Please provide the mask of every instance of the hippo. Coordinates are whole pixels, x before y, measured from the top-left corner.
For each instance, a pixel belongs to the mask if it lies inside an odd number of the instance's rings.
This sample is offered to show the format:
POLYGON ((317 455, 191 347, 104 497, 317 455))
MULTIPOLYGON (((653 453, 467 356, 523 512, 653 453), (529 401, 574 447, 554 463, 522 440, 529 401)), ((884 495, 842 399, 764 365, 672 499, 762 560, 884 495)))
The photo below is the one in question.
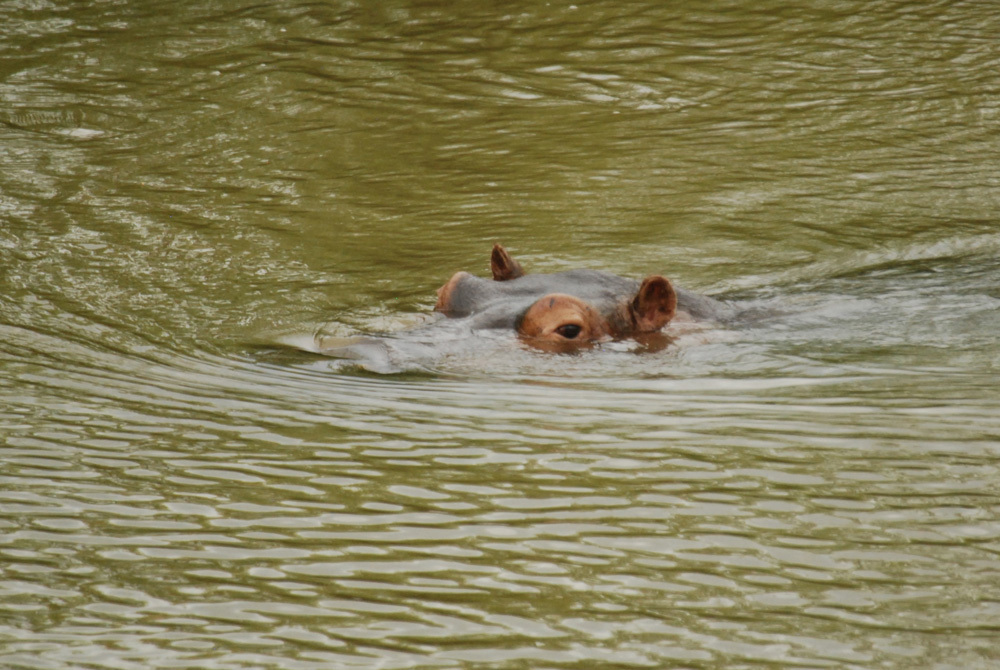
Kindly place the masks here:
POLYGON ((491 356, 509 332, 528 348, 555 353, 574 353, 606 343, 632 340, 637 351, 656 351, 671 345, 677 336, 699 331, 708 324, 733 322, 734 308, 721 301, 676 287, 663 275, 650 275, 640 281, 601 271, 580 269, 548 274, 528 274, 501 244, 494 244, 490 262, 492 278, 481 278, 466 272, 457 272, 438 290, 435 311, 438 317, 418 326, 385 335, 344 337, 288 334, 278 336, 277 343, 328 357, 372 371, 382 373, 434 369, 443 358, 467 355, 479 361, 491 356), (668 325, 680 325, 663 330, 668 325))
POLYGON ((635 339, 659 332, 672 321, 724 321, 729 315, 729 308, 722 302, 676 287, 662 275, 650 275, 639 281, 596 270, 579 269, 550 274, 528 274, 501 244, 494 244, 491 256, 492 279, 484 279, 465 272, 457 272, 437 292, 438 299, 434 309, 447 317, 469 319, 472 330, 497 329, 513 330, 528 344, 543 350, 562 351, 585 347, 612 340, 635 339))

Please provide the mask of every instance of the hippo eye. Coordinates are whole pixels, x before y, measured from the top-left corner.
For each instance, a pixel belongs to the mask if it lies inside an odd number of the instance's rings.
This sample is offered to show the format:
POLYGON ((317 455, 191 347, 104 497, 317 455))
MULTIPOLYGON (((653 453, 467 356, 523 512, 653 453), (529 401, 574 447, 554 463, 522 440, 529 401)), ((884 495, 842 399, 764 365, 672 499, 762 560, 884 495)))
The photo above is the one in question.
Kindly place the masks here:
POLYGON ((574 324, 565 324, 555 329, 555 332, 567 339, 574 339, 581 333, 581 326, 574 324))

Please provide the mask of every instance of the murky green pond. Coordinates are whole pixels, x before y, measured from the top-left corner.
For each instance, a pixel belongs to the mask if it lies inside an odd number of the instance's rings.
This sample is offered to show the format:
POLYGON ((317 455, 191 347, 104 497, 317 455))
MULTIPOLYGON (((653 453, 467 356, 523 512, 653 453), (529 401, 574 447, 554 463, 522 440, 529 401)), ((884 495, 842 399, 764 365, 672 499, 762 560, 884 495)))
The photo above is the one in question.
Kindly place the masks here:
POLYGON ((10 0, 0 6, 0 668, 18 669, 323 668, 996 668, 1000 663, 1000 12, 989 2, 473 2, 286 3, 10 0), (679 337, 665 350, 645 353, 620 342, 576 355, 541 354, 500 333, 370 364, 309 354, 281 344, 402 331, 428 319, 439 286, 460 268, 484 274, 496 240, 536 272, 588 267, 636 277, 660 271, 684 287, 724 298, 767 317, 679 337))

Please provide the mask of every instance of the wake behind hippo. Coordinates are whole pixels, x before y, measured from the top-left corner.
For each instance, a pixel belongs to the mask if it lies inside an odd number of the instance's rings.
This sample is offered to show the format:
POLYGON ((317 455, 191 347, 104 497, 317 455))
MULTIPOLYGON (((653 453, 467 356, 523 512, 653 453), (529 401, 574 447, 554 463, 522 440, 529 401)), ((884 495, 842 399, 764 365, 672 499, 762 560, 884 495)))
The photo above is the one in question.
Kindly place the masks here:
POLYGON ((674 320, 693 321, 728 319, 730 309, 719 301, 674 287, 668 279, 660 275, 651 275, 640 281, 594 270, 574 270, 551 274, 527 274, 500 244, 493 246, 491 260, 492 280, 480 278, 465 272, 457 272, 439 291, 435 310, 451 318, 468 318, 474 330, 493 329, 514 330, 527 343, 546 350, 565 350, 607 341, 634 338, 658 332, 674 320))

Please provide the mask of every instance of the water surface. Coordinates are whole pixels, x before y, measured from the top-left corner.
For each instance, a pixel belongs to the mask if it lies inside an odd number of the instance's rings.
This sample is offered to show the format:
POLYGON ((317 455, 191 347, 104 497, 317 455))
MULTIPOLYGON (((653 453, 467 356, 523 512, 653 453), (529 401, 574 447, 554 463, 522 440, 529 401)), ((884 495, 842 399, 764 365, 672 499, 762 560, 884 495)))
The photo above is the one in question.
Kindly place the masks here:
POLYGON ((0 11, 0 638, 0 666, 14 668, 995 668, 1000 617, 1000 395, 997 391, 1000 164, 1000 18, 988 3, 728 2, 701 7, 667 3, 421 3, 252 5, 220 2, 7 3, 0 11), (532 352, 504 334, 469 339, 375 370, 279 345, 402 330, 427 320, 437 287, 458 269, 486 274, 491 243, 498 240, 535 272, 587 267, 638 277, 653 273, 774 317, 681 337, 662 352, 642 352, 624 342, 570 357, 532 352))

